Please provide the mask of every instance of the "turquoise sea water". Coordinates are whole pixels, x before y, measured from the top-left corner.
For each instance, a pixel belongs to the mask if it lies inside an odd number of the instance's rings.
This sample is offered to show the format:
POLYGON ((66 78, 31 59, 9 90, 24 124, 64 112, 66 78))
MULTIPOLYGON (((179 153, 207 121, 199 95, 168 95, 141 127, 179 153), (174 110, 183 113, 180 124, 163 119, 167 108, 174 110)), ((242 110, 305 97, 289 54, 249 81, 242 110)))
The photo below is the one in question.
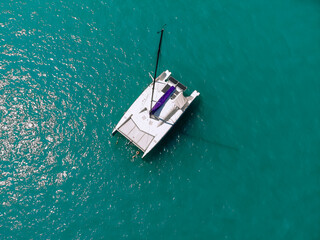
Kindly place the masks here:
POLYGON ((320 30, 320 2, 316 0, 224 1, 175 1, 53 0, 1 0, 0 5, 0 231, 0 239, 320 239, 320 30), (165 22, 166 26, 159 71, 168 69, 173 72, 173 76, 188 86, 188 91, 198 90, 201 94, 175 127, 153 152, 144 159, 131 159, 137 149, 120 136, 111 136, 112 129, 133 101, 150 82, 149 73, 154 71, 159 34, 155 34, 165 22))

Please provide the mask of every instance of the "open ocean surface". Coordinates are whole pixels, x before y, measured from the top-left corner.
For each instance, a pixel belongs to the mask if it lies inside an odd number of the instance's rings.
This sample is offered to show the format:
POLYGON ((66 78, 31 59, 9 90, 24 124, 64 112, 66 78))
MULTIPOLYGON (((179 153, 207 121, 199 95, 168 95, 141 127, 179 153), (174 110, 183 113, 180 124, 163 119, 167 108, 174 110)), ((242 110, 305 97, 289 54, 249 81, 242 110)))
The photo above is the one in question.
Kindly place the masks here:
POLYGON ((0 239, 267 239, 287 239, 320 240, 320 4, 318 0, 249 1, 223 0, 209 1, 181 0, 177 1, 53 0, 0 0, 0 239), (151 80, 147 73, 154 71, 160 29, 165 22, 167 26, 164 35, 159 73, 169 68, 175 78, 188 86, 188 94, 196 88, 201 94, 166 138, 144 159, 132 157, 137 150, 118 134, 112 138, 111 131, 123 114, 151 80))

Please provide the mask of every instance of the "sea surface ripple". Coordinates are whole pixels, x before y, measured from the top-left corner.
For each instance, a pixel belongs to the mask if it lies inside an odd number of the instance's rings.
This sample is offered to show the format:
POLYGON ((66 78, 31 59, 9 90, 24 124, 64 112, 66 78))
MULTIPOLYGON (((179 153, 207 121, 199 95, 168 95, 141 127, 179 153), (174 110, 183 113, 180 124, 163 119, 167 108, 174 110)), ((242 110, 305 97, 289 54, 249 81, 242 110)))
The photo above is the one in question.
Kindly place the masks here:
POLYGON ((5 0, 0 3, 0 239, 320 239, 320 203, 320 133, 319 97, 320 87, 320 5, 318 1, 255 1, 239 2, 234 0, 220 1, 203 1, 119 2, 111 0, 74 1, 52 0, 5 0), (169 134, 146 159, 133 158, 137 149, 120 136, 111 136, 112 129, 139 94, 150 82, 149 72, 153 72, 159 36, 156 32, 167 22, 161 54, 160 70, 170 69, 175 77, 188 86, 188 93, 195 89, 202 93, 169 134))

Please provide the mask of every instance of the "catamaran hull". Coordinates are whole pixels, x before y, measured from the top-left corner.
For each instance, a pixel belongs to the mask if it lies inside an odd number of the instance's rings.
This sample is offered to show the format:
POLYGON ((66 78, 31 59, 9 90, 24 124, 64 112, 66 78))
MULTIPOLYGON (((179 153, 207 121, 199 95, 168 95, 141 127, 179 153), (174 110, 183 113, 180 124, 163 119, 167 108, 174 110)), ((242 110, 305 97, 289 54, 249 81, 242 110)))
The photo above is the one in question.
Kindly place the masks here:
POLYGON ((167 70, 160 75, 156 80, 155 85, 155 90, 154 94, 155 98, 160 100, 166 93, 165 89, 171 88, 173 86, 177 87, 176 95, 175 95, 163 102, 161 107, 155 111, 153 115, 149 116, 150 110, 150 104, 152 92, 152 84, 149 85, 130 107, 117 124, 112 133, 113 135, 117 132, 121 133, 124 136, 144 153, 142 158, 146 156, 162 139, 167 133, 171 129, 197 96, 199 96, 199 92, 195 91, 188 97, 184 97, 183 93, 184 89, 179 88, 179 84, 183 86, 174 79, 170 79, 171 72, 167 70))

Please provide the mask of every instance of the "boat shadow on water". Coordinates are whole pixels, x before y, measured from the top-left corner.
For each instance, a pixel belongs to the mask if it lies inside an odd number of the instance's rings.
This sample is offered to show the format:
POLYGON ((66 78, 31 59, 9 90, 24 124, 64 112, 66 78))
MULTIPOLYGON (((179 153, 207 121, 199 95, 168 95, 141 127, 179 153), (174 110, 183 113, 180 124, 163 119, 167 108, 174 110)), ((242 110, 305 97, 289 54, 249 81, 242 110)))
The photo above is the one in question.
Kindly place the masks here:
POLYGON ((175 125, 175 127, 170 130, 167 134, 146 157, 142 159, 146 162, 151 162, 155 160, 159 159, 159 154, 163 153, 165 148, 170 148, 169 151, 177 144, 176 141, 178 136, 181 135, 193 139, 190 141, 195 141, 201 142, 207 144, 211 146, 215 146, 226 149, 231 151, 238 152, 239 150, 238 148, 213 140, 209 140, 202 136, 201 135, 195 136, 189 133, 190 128, 197 119, 197 113, 201 104, 201 98, 190 105, 186 111, 175 125))

